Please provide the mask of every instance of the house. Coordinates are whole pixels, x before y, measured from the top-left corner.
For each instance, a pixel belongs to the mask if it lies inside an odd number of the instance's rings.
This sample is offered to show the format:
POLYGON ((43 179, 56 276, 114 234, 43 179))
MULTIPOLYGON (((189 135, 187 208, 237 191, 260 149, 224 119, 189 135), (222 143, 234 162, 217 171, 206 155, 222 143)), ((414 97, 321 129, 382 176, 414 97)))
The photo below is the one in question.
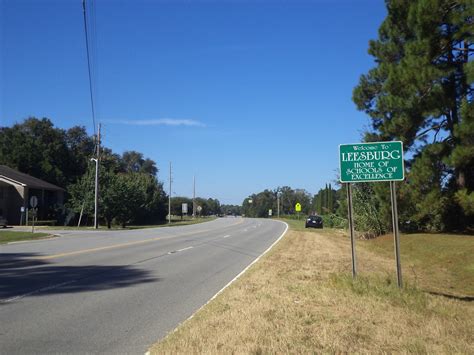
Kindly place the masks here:
POLYGON ((62 205, 64 200, 64 190, 57 186, 42 180, 15 170, 0 164, 0 215, 7 219, 9 224, 13 225, 20 224, 22 216, 22 208, 30 208, 29 201, 32 196, 36 196, 38 200, 38 219, 43 219, 48 217, 48 213, 52 210, 55 205, 62 205))

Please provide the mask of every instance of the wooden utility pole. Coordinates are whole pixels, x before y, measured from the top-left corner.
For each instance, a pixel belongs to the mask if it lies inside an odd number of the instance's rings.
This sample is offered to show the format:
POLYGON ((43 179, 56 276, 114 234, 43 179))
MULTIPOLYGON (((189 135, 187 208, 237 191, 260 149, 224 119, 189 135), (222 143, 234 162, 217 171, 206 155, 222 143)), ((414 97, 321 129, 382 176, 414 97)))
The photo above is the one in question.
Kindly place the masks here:
POLYGON ((169 168, 169 198, 168 215, 168 223, 171 224, 171 203, 172 185, 172 166, 170 161, 169 168))
POLYGON ((99 122, 98 126, 97 145, 96 158, 92 160, 94 160, 96 164, 95 175, 95 203, 94 224, 94 228, 98 230, 98 209, 99 187, 99 174, 100 152, 100 142, 101 144, 100 137, 101 125, 99 122))
POLYGON ((195 201, 196 195, 196 183, 195 174, 193 177, 193 212, 192 214, 194 219, 196 216, 196 205, 195 201))

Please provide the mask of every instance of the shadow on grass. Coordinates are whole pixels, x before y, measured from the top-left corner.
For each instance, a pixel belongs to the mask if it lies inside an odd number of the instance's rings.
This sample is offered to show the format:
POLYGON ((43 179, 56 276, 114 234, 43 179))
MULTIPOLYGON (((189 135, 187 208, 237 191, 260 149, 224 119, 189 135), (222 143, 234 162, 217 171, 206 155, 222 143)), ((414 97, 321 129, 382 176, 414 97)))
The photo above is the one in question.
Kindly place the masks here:
POLYGON ((474 300, 474 296, 460 296, 444 293, 437 292, 431 291, 427 291, 428 293, 432 295, 439 296, 447 298, 465 302, 473 302, 474 300))
POLYGON ((152 276, 147 271, 130 266, 107 266, 97 265, 75 266, 61 266, 47 261, 36 259, 37 254, 31 253, 0 253, 0 304, 9 299, 19 296, 42 296, 54 294, 60 294, 107 290, 111 289, 128 287, 139 284, 160 281, 160 279, 152 276))

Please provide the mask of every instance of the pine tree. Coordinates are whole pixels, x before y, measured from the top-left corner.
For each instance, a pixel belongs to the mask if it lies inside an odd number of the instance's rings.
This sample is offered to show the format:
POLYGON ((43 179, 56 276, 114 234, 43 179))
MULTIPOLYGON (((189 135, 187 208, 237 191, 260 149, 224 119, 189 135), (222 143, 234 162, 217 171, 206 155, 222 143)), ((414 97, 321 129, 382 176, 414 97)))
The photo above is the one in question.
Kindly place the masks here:
POLYGON ((326 183, 324 190, 322 192, 322 213, 325 214, 326 214, 327 210, 327 185, 326 183))
MULTIPOLYGON (((474 1, 467 0, 386 0, 388 14, 379 30, 379 38, 369 42, 369 52, 375 59, 377 66, 361 77, 359 84, 354 90, 353 99, 359 109, 365 111, 372 119, 372 130, 365 135, 366 141, 399 139, 404 142, 405 149, 415 148, 414 158, 407 163, 409 188, 419 190, 422 201, 411 201, 416 214, 429 216, 431 212, 430 195, 436 202, 446 199, 437 216, 445 221, 438 226, 447 225, 450 213, 445 212, 448 206, 453 216, 457 208, 467 216, 473 211, 474 191, 474 127, 472 115, 474 76, 472 57, 474 50, 474 1), (430 175, 429 185, 424 182, 422 177, 430 175)), ((421 225, 434 222, 430 221, 420 218, 421 225)))
POLYGON ((318 214, 321 215, 322 213, 322 192, 321 188, 318 192, 316 199, 316 209, 318 214))
POLYGON ((331 185, 332 184, 329 184, 328 191, 328 210, 331 215, 334 211, 334 200, 333 191, 331 185))

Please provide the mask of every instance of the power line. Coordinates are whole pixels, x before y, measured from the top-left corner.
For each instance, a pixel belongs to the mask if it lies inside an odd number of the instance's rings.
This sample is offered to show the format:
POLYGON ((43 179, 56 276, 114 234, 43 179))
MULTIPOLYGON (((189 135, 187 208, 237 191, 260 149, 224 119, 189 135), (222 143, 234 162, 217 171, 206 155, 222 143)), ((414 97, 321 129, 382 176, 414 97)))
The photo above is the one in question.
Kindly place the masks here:
POLYGON ((88 69, 89 85, 90 97, 91 105, 92 117, 94 132, 95 137, 96 135, 96 127, 95 112, 95 108, 93 94, 92 82, 91 67, 90 55, 89 46, 89 38, 87 22, 86 7, 86 0, 83 0, 82 5, 83 3, 83 10, 84 28, 86 45, 87 59, 88 69))

